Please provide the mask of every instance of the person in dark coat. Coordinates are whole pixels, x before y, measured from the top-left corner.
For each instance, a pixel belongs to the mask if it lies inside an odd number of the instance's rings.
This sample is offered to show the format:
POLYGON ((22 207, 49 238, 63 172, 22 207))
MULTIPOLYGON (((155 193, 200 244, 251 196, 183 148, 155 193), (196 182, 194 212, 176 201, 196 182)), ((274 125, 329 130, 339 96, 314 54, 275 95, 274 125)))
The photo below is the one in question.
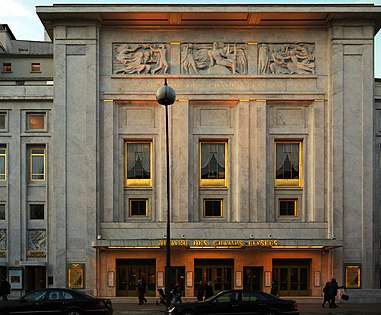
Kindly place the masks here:
POLYGON ((338 291, 338 289, 343 288, 345 287, 343 286, 338 286, 338 284, 335 278, 332 278, 332 279, 329 285, 329 291, 328 289, 329 295, 329 306, 330 308, 334 308, 338 307, 335 302, 335 299, 337 295, 338 291))
POLYGON ((182 303, 181 292, 181 288, 179 283, 176 283, 176 284, 173 290, 172 291, 172 302, 173 304, 182 303))
POLYGON ((0 283, 0 294, 2 297, 3 301, 7 301, 8 299, 8 294, 10 294, 11 285, 10 284, 5 277, 3 277, 0 283))
POLYGON ((142 280, 144 279, 140 279, 139 278, 137 287, 138 291, 138 295, 139 305, 142 305, 143 303, 147 303, 147 299, 145 297, 145 293, 146 289, 145 286, 145 282, 142 280))
POLYGON ((279 297, 279 288, 276 282, 272 282, 272 285, 270 293, 275 296, 279 297))
POLYGON ((325 307, 325 303, 328 302, 328 304, 330 304, 329 289, 330 282, 328 281, 323 289, 323 293, 324 295, 323 300, 322 307, 325 307))
POLYGON ((205 286, 205 300, 212 296, 213 296, 213 289, 212 282, 209 281, 205 286))
POLYGON ((199 283, 199 287, 197 293, 197 300, 199 301, 203 301, 204 293, 205 289, 205 285, 204 285, 203 281, 200 281, 199 283))

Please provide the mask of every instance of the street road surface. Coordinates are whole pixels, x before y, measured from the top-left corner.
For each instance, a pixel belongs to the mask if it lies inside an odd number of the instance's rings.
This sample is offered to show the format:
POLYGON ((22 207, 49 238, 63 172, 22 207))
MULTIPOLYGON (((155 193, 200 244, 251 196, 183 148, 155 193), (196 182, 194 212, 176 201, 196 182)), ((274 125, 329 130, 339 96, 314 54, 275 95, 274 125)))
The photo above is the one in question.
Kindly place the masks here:
MULTIPOLYGON (((331 315, 381 315, 381 300, 379 304, 363 304, 339 303, 337 309, 331 309, 328 307, 323 308, 320 303, 313 303, 299 304, 300 315, 316 315, 320 314, 331 315)), ((158 306, 153 303, 149 303, 142 305, 138 305, 138 303, 118 303, 114 302, 113 305, 114 311, 114 315, 164 315, 165 308, 161 305, 158 306)))

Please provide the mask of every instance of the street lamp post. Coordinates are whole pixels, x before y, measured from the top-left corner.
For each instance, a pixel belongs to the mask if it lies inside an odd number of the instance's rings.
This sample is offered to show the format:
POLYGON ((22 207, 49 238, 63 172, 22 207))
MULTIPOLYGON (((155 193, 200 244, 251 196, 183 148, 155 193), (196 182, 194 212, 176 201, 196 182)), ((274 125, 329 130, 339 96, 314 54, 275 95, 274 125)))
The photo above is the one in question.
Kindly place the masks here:
POLYGON ((166 308, 166 312, 168 315, 168 310, 171 302, 170 291, 171 290, 170 285, 171 262, 170 261, 170 218, 170 185, 169 152, 169 148, 168 113, 168 107, 174 103, 176 96, 174 89, 167 84, 167 79, 165 78, 164 86, 159 88, 156 93, 156 99, 159 104, 165 106, 166 140, 166 158, 167 180, 167 215, 166 238, 166 256, 165 279, 165 286, 166 308))

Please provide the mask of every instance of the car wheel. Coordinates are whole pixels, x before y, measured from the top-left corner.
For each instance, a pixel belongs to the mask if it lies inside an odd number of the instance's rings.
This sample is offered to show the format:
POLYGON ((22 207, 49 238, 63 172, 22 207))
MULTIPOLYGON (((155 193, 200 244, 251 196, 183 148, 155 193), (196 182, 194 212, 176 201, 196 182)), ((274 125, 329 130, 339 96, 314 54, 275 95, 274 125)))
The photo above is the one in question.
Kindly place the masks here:
POLYGON ((81 312, 78 310, 71 310, 69 311, 68 311, 64 314, 67 315, 81 315, 81 312))

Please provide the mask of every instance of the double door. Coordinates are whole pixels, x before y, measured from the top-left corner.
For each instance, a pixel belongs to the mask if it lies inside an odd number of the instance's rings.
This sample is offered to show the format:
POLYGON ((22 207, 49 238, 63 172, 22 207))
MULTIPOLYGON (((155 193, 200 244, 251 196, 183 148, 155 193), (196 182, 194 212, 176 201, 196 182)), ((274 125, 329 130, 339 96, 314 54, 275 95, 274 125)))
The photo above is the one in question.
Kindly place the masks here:
POLYGON ((44 266, 26 266, 25 269, 25 292, 28 292, 44 288, 46 288, 46 267, 44 266))
POLYGON ((198 290, 200 281, 203 281, 204 283, 211 282, 212 284, 214 294, 220 291, 233 289, 233 281, 234 259, 195 259, 195 273, 194 284, 195 290, 194 294, 197 295, 198 290))
POLYGON ((244 267, 243 270, 243 287, 244 289, 255 290, 262 290, 263 288, 263 267, 259 266, 261 267, 244 267))
POLYGON ((117 259, 116 264, 117 272, 116 295, 119 296, 137 296, 137 284, 139 279, 143 279, 145 283, 146 287, 146 296, 156 296, 156 269, 155 267, 156 263, 155 259, 146 259, 142 260, 138 259, 117 259))
POLYGON ((309 290, 310 260, 273 260, 273 281, 278 284, 279 292, 281 296, 300 296, 309 295, 309 290))

